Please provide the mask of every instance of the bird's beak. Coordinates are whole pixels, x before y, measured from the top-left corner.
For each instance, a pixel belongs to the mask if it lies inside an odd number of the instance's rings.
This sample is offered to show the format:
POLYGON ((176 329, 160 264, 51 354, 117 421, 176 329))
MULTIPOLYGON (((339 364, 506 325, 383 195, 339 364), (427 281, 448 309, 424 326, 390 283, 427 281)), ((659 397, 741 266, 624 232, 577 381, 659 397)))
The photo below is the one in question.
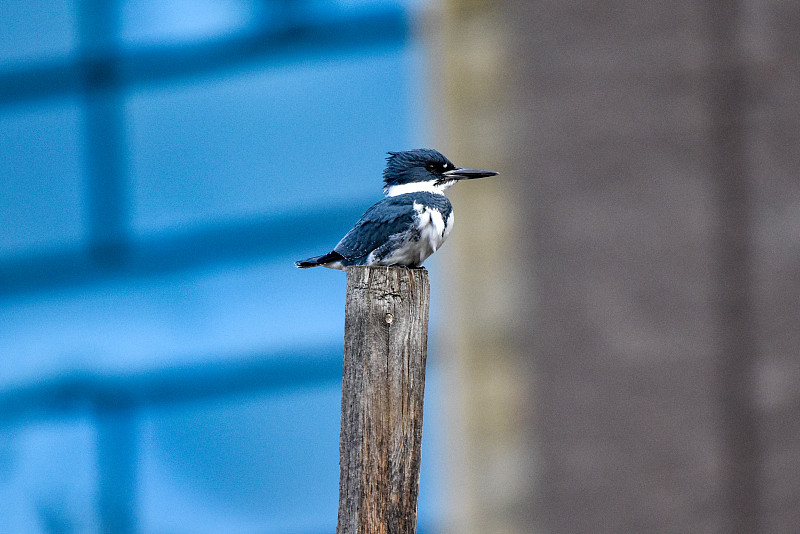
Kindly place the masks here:
POLYGON ((458 168, 442 173, 449 178, 458 180, 469 179, 473 179, 487 177, 497 175, 498 173, 494 171, 483 170, 464 168, 458 168))

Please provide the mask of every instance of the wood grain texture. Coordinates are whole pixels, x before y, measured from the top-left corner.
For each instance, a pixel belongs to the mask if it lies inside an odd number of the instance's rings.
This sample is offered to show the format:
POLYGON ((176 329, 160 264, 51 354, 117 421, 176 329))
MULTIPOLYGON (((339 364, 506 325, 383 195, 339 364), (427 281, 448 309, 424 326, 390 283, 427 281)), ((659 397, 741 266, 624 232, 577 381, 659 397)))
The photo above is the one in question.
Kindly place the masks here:
POLYGON ((340 494, 337 534, 409 534, 415 532, 417 511, 430 288, 428 274, 424 269, 360 267, 347 267, 347 287, 340 451, 340 494))

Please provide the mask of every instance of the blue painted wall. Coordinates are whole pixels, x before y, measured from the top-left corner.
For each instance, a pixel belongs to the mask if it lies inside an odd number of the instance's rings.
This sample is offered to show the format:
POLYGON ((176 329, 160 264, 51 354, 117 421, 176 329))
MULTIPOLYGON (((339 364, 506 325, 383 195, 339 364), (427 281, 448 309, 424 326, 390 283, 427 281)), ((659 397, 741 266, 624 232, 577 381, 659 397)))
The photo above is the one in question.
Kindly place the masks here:
MULTIPOLYGON (((424 51, 408 29, 415 6, 401 1, 226 1, 134 2, 6 0, 0 14, 0 132, 0 432, 0 533, 334 533, 338 493, 338 437, 345 275, 328 270, 298 271, 291 260, 326 251, 379 194, 385 151, 426 145, 424 51)), ((436 503, 436 365, 429 372, 420 531, 432 530, 440 514, 436 503)))

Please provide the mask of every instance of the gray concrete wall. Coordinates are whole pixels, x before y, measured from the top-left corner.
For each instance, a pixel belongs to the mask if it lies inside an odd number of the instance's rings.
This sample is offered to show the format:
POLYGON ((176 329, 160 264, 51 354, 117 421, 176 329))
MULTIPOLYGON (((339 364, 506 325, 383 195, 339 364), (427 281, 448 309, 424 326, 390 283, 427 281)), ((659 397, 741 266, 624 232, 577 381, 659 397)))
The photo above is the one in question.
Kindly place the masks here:
MULTIPOLYGON (((496 161, 504 181, 455 196, 458 224, 480 217, 499 237, 462 235, 449 259, 454 265, 475 257, 469 269, 497 282, 497 244, 523 248, 511 251, 513 270, 498 277, 514 285, 506 311, 497 303, 459 339, 496 339, 491 317, 503 318, 499 361, 491 345, 453 341, 457 355, 469 361, 460 387, 482 392, 499 367, 506 369, 502 390, 516 392, 502 397, 495 420, 516 423, 504 433, 487 435, 473 418, 475 397, 465 392, 460 427, 473 452, 454 471, 479 478, 469 490, 454 489, 464 511, 484 508, 478 517, 497 517, 474 532, 619 533, 753 532, 794 533, 800 524, 800 3, 780 0, 740 2, 508 1, 499 3, 451 2, 449 54, 493 74, 494 94, 452 78, 449 102, 472 102, 471 107, 453 106, 444 134, 461 154, 482 154, 469 143, 486 146, 484 160, 496 161), (509 470, 515 493, 491 504, 498 490, 479 481, 493 461, 517 464, 509 470), (452 28, 470 24, 472 39, 495 44, 494 60, 480 68, 481 55, 453 36, 452 28), (501 202, 512 205, 511 214, 492 227, 485 208, 501 202), (487 130, 465 129, 483 110, 492 117, 487 130), (486 241, 493 255, 479 253, 486 241)), ((452 280, 453 289, 484 287, 472 274, 452 280)), ((453 329, 458 330, 468 311, 454 314, 453 329)))

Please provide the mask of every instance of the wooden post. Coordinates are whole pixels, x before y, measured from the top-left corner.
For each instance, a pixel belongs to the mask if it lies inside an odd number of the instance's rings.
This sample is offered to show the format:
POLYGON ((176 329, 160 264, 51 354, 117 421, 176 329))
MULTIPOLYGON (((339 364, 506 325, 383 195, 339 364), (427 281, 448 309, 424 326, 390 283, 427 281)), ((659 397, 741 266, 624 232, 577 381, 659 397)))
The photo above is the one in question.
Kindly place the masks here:
POLYGON ((391 267, 359 267, 347 267, 347 285, 340 450, 340 490, 337 534, 414 534, 416 530, 429 303, 429 278, 426 270, 391 267))

